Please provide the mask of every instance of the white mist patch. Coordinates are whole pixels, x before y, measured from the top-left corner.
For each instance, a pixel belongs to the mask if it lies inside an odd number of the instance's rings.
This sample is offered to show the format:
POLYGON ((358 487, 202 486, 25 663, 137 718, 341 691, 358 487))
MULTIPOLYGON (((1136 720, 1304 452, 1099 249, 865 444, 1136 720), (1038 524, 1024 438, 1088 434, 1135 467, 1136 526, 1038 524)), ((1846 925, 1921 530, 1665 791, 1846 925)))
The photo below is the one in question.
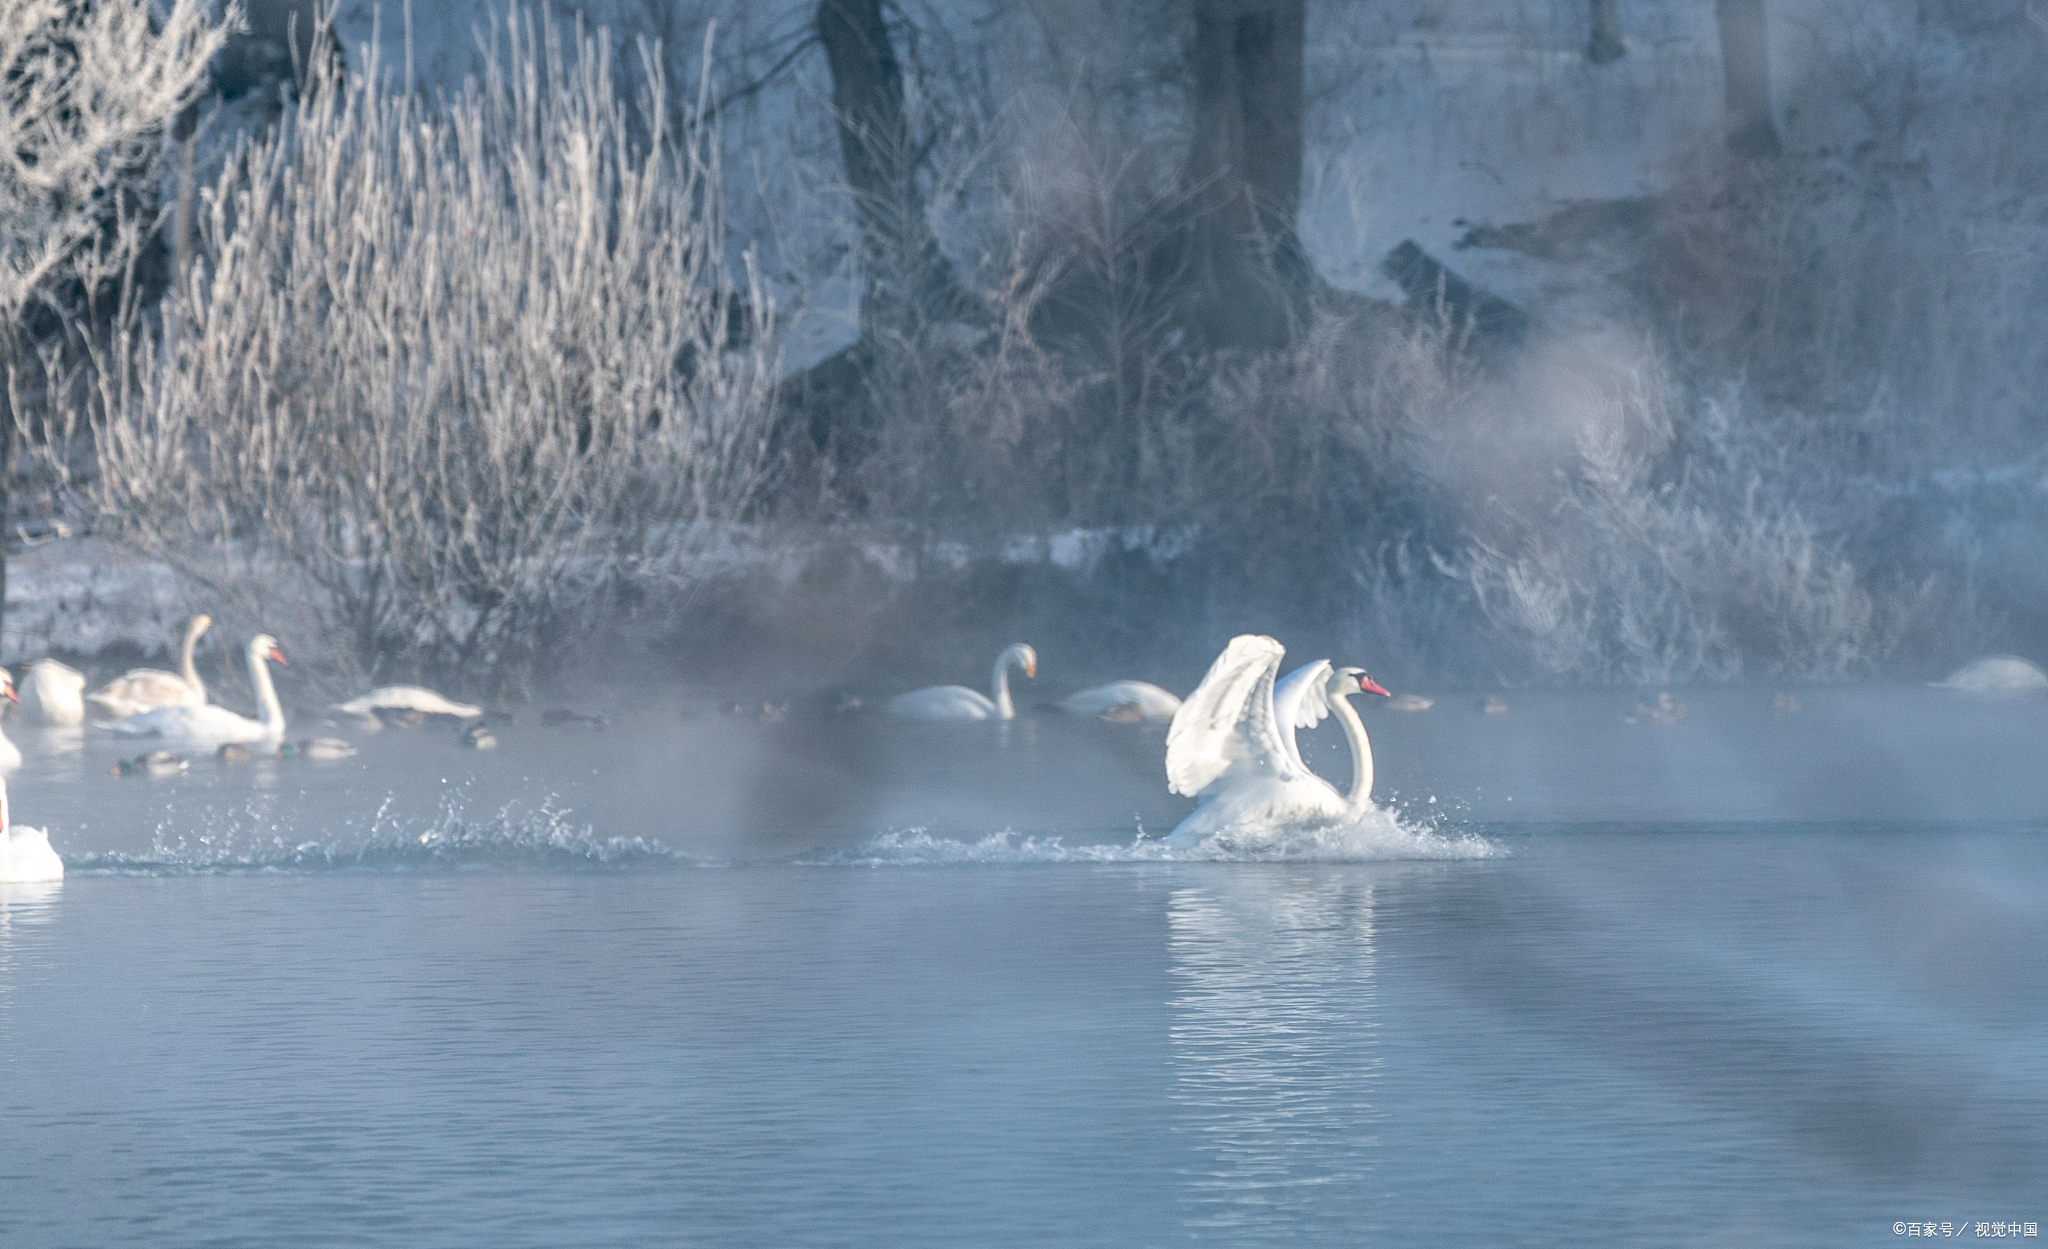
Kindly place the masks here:
POLYGON ((512 802, 480 820, 468 817, 461 795, 446 798, 435 816, 422 820, 391 816, 388 798, 361 840, 303 840, 253 811, 209 819, 199 834, 177 832, 160 825, 145 855, 111 852, 74 859, 68 865, 75 875, 166 876, 334 872, 399 873, 504 869, 579 870, 702 865, 708 861, 673 850, 655 838, 598 836, 589 825, 569 820, 569 811, 546 799, 536 808, 512 802))
POLYGON ((1004 829, 976 840, 950 837, 921 828, 885 832, 857 847, 818 862, 842 866, 909 866, 1011 864, 1205 862, 1311 862, 1348 863, 1389 861, 1486 859, 1506 852, 1474 833, 1444 831, 1411 823, 1395 812, 1375 811, 1360 822, 1294 830, 1252 841, 1223 836, 1206 839, 1191 846, 1174 846, 1143 834, 1126 843, 1090 843, 1070 845, 1061 836, 1037 836, 1004 829))

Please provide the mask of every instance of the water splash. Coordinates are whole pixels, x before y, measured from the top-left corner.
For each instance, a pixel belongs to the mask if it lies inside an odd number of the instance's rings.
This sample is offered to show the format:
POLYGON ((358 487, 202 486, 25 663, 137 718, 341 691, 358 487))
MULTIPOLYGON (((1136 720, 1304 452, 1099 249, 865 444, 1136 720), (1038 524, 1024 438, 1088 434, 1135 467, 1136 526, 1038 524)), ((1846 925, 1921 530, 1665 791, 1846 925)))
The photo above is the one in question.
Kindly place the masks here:
POLYGON ((1036 836, 1006 829, 974 840, 950 837, 922 828, 884 832, 858 847, 814 861, 826 865, 875 866, 990 864, 1197 862, 1316 862, 1339 863, 1412 860, 1463 860, 1496 857, 1505 851, 1474 833, 1451 830, 1447 822, 1419 825, 1391 811, 1375 811, 1365 819, 1351 824, 1296 830, 1248 843, 1217 836, 1192 846, 1176 847, 1141 833, 1130 842, 1068 844, 1063 836, 1036 836))
POLYGON ((66 866, 76 875, 170 876, 351 871, 378 873, 504 869, 576 870, 684 866, 706 862, 672 849, 655 838, 598 836, 591 826, 570 820, 570 811, 547 798, 537 808, 514 802, 481 819, 469 818, 464 791, 444 796, 437 814, 424 820, 393 815, 388 796, 359 840, 303 840, 255 808, 204 819, 200 833, 176 832, 168 819, 155 831, 149 852, 139 855, 111 852, 70 860, 66 866))

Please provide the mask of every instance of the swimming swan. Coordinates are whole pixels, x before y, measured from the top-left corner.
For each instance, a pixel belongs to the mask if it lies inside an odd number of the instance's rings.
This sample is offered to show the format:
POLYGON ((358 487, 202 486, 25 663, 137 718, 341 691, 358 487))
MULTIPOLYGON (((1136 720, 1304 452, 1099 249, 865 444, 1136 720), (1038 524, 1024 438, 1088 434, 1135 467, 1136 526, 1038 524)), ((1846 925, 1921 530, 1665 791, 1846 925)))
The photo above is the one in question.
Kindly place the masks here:
POLYGON ((887 704, 885 710, 892 716, 929 720, 958 720, 1013 719, 1015 711, 1008 684, 1008 668, 1014 664, 1029 678, 1035 678, 1036 654, 1030 645, 1019 643, 1008 647, 997 657, 992 673, 993 700, 967 687, 957 685, 930 687, 899 695, 887 704))
POLYGON ((55 659, 43 658, 30 665, 22 691, 21 705, 27 718, 38 723, 53 726, 76 726, 84 721, 83 690, 86 678, 80 673, 55 659))
MULTIPOLYGON (((0 731, 0 774, 9 773, 22 767, 23 758, 18 747, 0 731)), ((4 694, 5 698, 18 702, 11 677, 4 669, 0 669, 0 694, 4 694)), ((0 828, 5 828, 4 822, 0 822, 0 828)))
POLYGON ((1124 718, 1150 720, 1170 720, 1183 704, 1181 699, 1163 688, 1144 681, 1120 680, 1077 692, 1059 701, 1058 706, 1069 714, 1103 717, 1118 709, 1133 709, 1135 713, 1124 718))
POLYGON ((2027 660, 2015 656, 1995 655, 1978 658, 1958 669, 1943 681, 1930 683, 1936 687, 1992 698, 2029 696, 2048 692, 2048 674, 2027 660))
POLYGON ((416 686, 388 686, 375 689, 348 702, 332 705, 334 711, 361 718, 373 718, 378 710, 407 710, 432 715, 446 715, 464 719, 478 718, 483 714, 481 707, 453 702, 434 690, 416 686))
POLYGON ((179 706, 202 707, 207 704, 206 690, 197 673, 193 657, 198 638, 212 625, 211 617, 201 613, 189 620, 182 646, 182 675, 146 668, 134 669, 87 696, 87 700, 115 719, 130 717, 158 708, 179 706))
POLYGON ((20 883, 60 881, 64 874, 63 863, 50 846, 46 831, 34 828, 12 826, 9 822, 9 810, 4 782, 0 782, 0 883, 20 883))
POLYGON ((260 634, 248 644, 247 659, 251 681, 256 691, 261 711, 260 719, 252 720, 217 705, 162 707, 99 727, 127 736, 157 736, 217 743, 234 742, 247 743, 276 741, 285 731, 285 719, 266 663, 283 664, 287 661, 272 637, 260 634))
POLYGON ((1199 797, 1199 806, 1167 837, 1168 846, 1187 847, 1219 834, 1263 839, 1290 827, 1339 823, 1370 811, 1373 764, 1369 739, 1348 697, 1360 693, 1388 694, 1359 668, 1332 668, 1325 659, 1302 667, 1276 688, 1274 679, 1285 649, 1271 637, 1243 634, 1231 641, 1174 719, 1168 735, 1166 768, 1172 792, 1199 797), (1304 764, 1295 739, 1295 728, 1312 726, 1334 711, 1350 744, 1355 774, 1349 795, 1343 795, 1304 764))

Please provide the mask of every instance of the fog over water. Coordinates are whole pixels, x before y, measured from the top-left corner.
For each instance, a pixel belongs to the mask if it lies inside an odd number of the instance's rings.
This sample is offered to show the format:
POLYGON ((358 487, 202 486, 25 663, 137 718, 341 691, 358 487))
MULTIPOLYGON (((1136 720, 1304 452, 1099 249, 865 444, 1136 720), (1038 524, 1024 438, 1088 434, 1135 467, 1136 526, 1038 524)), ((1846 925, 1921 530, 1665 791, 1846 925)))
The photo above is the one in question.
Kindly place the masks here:
MULTIPOLYGON (((1955 0, 1621 0, 1617 33, 1584 1, 556 0, 337 5, 331 40, 301 42, 302 0, 249 0, 249 32, 211 32, 205 4, 0 6, 0 83, 24 47, 133 85, 121 39, 22 42, 7 23, 120 13, 180 33, 191 83, 71 186, 38 186, 67 130, 136 94, 75 95, 48 136, 0 143, 0 357, 14 429, 1 659, 60 658, 97 686, 208 614, 196 665, 215 704, 250 707, 249 637, 275 638, 288 730, 237 765, 201 745, 5 721, 12 825, 47 831, 63 881, 0 884, 0 1247, 532 1246, 1841 1245, 2034 1236, 2048 1217, 2048 677, 2048 292, 2048 21, 2031 7, 1955 0), (1168 787, 1166 722, 1062 714, 1056 700, 1104 680, 1145 678, 1182 697, 1242 634, 1347 668, 1377 768, 1369 806, 1255 835, 1167 844, 1197 801, 1168 787), (884 712, 906 690, 982 677, 1017 642, 1015 719, 912 722, 884 712), (340 698, 414 680, 476 705, 487 749, 446 718, 382 729, 327 718, 340 698), (113 229, 89 207, 161 205, 159 231, 113 229), (2003 689, 1936 679, 2006 652, 2003 689), (315 761, 305 741, 333 733, 357 753, 315 761), (32 256, 72 258, 23 286, 32 256)), ((1300 762, 1342 791, 1352 755, 1334 721, 1300 733, 1300 762)))

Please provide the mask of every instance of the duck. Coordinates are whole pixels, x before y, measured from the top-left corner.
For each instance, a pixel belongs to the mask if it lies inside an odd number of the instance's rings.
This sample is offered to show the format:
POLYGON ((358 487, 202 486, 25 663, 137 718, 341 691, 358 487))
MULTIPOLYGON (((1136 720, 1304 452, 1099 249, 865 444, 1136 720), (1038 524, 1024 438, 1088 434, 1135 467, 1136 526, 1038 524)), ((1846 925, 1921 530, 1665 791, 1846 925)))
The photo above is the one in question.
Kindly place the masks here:
POLYGON ((996 657, 991 676, 992 698, 964 686, 954 685, 928 687, 899 695, 886 704, 886 712, 895 717, 935 721, 1008 720, 1015 718, 1015 708, 1009 688, 1008 671, 1012 666, 1019 668, 1027 678, 1035 679, 1037 657, 1034 649, 1026 643, 1014 643, 996 657))
POLYGON ((154 778, 181 774, 189 768, 188 760, 181 756, 159 750, 117 762, 111 770, 114 776, 146 775, 154 778))
POLYGON ((280 758, 303 758, 319 761, 337 761, 353 757, 358 753, 351 743, 341 739, 330 737, 317 737, 304 740, 296 744, 283 747, 280 752, 280 758))
POLYGON ((64 864, 51 847, 46 830, 11 825, 5 782, 0 780, 0 883, 29 883, 61 881, 64 875, 64 864))
POLYGON ((82 724, 85 716, 83 693, 86 679, 80 672, 52 658, 42 658, 30 665, 22 686, 20 702, 25 716, 33 722, 49 726, 68 727, 82 724))
POLYGON ((285 720, 269 671, 268 663, 288 663, 274 638, 261 633, 250 641, 246 655, 251 683, 257 694, 261 717, 253 720, 216 705, 162 707, 114 722, 96 726, 123 736, 152 736, 218 743, 223 742, 254 743, 279 741, 285 732, 285 720))
POLYGON ((1069 714, 1094 717, 1115 722, 1162 721, 1171 720, 1183 703, 1179 697, 1156 685, 1138 680, 1120 680, 1082 690, 1058 701, 1057 706, 1069 714))
POLYGON ((102 712, 116 720, 128 718, 162 707, 202 707, 207 705, 207 693, 194 664, 194 650, 199 639, 213 623, 210 615, 200 614, 192 617, 187 625, 182 647, 181 675, 148 668, 134 669, 84 697, 102 712))

